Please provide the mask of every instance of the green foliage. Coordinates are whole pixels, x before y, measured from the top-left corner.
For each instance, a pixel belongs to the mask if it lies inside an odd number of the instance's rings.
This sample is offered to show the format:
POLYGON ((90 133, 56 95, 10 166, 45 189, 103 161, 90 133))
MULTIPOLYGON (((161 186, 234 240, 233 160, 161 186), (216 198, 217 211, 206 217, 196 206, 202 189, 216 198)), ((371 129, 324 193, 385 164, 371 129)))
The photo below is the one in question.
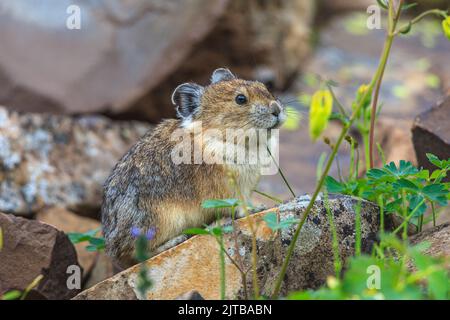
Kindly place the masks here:
POLYGON ((450 285, 447 268, 449 262, 441 258, 431 257, 421 252, 427 247, 423 243, 414 247, 409 246, 392 236, 387 236, 382 239, 380 247, 384 247, 383 255, 353 257, 349 260, 347 270, 341 280, 330 276, 327 285, 317 290, 310 290, 292 293, 287 298, 301 300, 324 299, 337 299, 341 300, 350 299, 368 299, 372 300, 389 299, 439 299, 444 300, 450 298, 450 285))
POLYGON ((15 300, 19 299, 22 295, 23 294, 19 291, 17 290, 13 290, 3 294, 4 295, 0 297, 0 300, 15 300))
POLYGON ((401 160, 398 165, 392 162, 380 168, 375 168, 368 171, 365 177, 357 179, 351 179, 346 182, 340 182, 329 176, 325 179, 325 185, 329 193, 341 193, 361 197, 370 201, 377 202, 381 196, 383 206, 387 213, 396 213, 409 221, 412 217, 416 223, 420 222, 417 218, 423 215, 427 208, 427 204, 446 206, 450 195, 449 184, 441 182, 450 169, 450 160, 441 160, 431 154, 426 154, 431 163, 439 167, 430 175, 429 170, 415 168, 410 162, 401 160))
POLYGON ((442 28, 445 36, 450 40, 450 17, 446 17, 442 22, 442 28))
POLYGON ((103 237, 99 237, 95 235, 99 234, 100 228, 96 228, 98 229, 91 230, 84 233, 68 233, 68 236, 72 243, 75 244, 84 242, 88 242, 88 245, 86 246, 86 250, 91 252, 96 251, 103 251, 105 247, 105 241, 103 237))
POLYGON ((330 117, 332 113, 333 101, 333 96, 329 90, 317 90, 312 97, 310 106, 309 119, 310 119, 309 126, 311 139, 314 141, 319 137, 326 128, 328 124, 330 117))
POLYGON ((205 200, 202 204, 202 208, 209 209, 216 209, 229 208, 233 208, 239 206, 240 204, 239 200, 235 199, 208 199, 210 200, 205 200))

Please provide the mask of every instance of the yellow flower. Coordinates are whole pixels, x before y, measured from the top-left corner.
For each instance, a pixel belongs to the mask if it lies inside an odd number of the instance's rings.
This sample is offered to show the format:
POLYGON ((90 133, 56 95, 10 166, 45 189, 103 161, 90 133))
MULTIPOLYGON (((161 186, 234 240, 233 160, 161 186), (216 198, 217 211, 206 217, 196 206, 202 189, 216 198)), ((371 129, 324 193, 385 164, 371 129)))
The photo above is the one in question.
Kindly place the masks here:
POLYGON ((442 21, 442 27, 445 35, 450 41, 450 16, 447 17, 447 18, 442 21))
POLYGON ((286 109, 287 118, 283 126, 285 129, 294 131, 298 129, 299 127, 299 123, 301 119, 301 116, 298 110, 297 110, 293 107, 288 106, 286 109))
POLYGON ((318 90, 312 97, 310 107, 309 119, 310 123, 309 122, 310 135, 313 141, 315 141, 327 127, 332 110, 333 102, 333 98, 331 92, 328 90, 318 90))

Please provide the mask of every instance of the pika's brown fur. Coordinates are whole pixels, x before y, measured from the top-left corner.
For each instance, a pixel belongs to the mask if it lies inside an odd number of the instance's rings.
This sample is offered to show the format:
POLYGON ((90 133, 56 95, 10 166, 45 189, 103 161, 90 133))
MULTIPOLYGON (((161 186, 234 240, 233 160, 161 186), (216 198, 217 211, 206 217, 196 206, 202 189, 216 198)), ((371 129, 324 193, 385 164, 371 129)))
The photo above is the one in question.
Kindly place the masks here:
MULTIPOLYGON (((260 172, 258 165, 240 164, 174 163, 172 153, 179 141, 170 139, 175 132, 182 132, 192 138, 192 151, 196 147, 203 151, 216 149, 218 141, 201 140, 201 132, 213 128, 223 132, 228 128, 241 129, 249 129, 253 128, 270 130, 279 126, 284 121, 284 110, 262 83, 237 79, 228 69, 217 69, 212 76, 212 83, 206 87, 190 83, 181 85, 175 89, 172 100, 177 107, 178 119, 165 120, 154 129, 143 136, 117 164, 105 184, 102 211, 102 222, 106 245, 106 252, 115 259, 120 266, 125 267, 134 264, 134 239, 131 233, 131 228, 136 227, 142 230, 155 229, 155 236, 150 242, 150 249, 154 249, 165 242, 182 233, 185 229, 211 223, 215 218, 214 211, 201 209, 201 203, 207 199, 238 198, 237 189, 247 200, 259 181, 260 172), (236 177, 236 186, 229 185, 229 171, 236 177), (237 95, 243 95, 247 103, 239 104, 237 95)), ((193 154, 190 160, 194 161, 193 154)))

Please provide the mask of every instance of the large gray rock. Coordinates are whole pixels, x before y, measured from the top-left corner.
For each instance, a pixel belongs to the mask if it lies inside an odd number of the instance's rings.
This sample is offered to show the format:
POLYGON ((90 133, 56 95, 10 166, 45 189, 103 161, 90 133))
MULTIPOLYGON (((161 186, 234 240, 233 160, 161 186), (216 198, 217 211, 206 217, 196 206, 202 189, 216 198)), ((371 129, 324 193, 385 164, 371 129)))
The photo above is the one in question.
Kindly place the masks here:
POLYGON ((15 0, 17 1, 0 1, 0 103, 24 111, 46 111, 75 113, 108 110, 113 112, 123 110, 132 102, 160 82, 177 67, 189 52, 192 46, 208 32, 219 15, 223 12, 227 0, 137 0, 133 1, 123 0, 15 0), (68 29, 65 24, 74 12, 69 10, 71 5, 76 5, 80 9, 81 29, 68 29))
POLYGON ((72 266, 78 267, 81 275, 82 270, 78 263, 75 248, 64 233, 47 224, 10 215, 0 213, 0 224, 3 234, 3 247, 0 251, 0 296, 11 290, 19 290, 23 292, 37 276, 42 275, 42 279, 36 287, 29 293, 28 298, 33 299, 69 299, 80 291, 76 288, 69 288, 67 284, 68 277, 74 273, 68 268, 72 266))
MULTIPOLYGON (((212 236, 196 236, 148 260, 146 264, 154 284, 148 293, 147 299, 174 299, 191 290, 195 290, 206 299, 218 299, 220 290, 220 270, 218 244, 212 236)), ((323 201, 317 201, 302 230, 289 266, 283 286, 282 295, 289 291, 320 287, 325 283, 327 276, 334 274, 332 244, 329 223, 323 201)), ((309 200, 303 196, 269 210, 252 215, 251 218, 256 227, 258 254, 258 277, 263 294, 270 294, 294 231, 294 226, 277 233, 268 228, 263 218, 268 212, 279 211, 281 221, 288 218, 299 218, 304 212, 309 200)), ((354 254, 355 238, 355 210, 358 200, 347 196, 343 196, 329 200, 338 236, 340 257, 344 261, 354 254)), ((141 265, 137 265, 118 274, 79 294, 75 299, 129 299, 139 297, 136 288, 136 279, 141 265)), ((240 253, 243 263, 242 270, 249 270, 251 257, 251 239, 248 219, 244 218, 236 222, 238 248, 236 249, 234 238, 229 234, 225 236, 225 245, 228 253, 236 260, 240 253)), ((361 222, 362 252, 370 253, 379 229, 379 215, 377 207, 370 202, 361 201, 361 222)), ((238 268, 226 258, 226 296, 231 299, 243 297, 243 286, 238 268)), ((251 293, 251 271, 247 277, 247 290, 251 293)))
POLYGON ((85 214, 96 214, 101 204, 102 186, 116 162, 151 126, 136 122, 115 122, 104 117, 96 116, 74 117, 40 114, 23 114, 9 111, 0 106, 0 211, 28 216, 49 205, 60 205, 85 214))

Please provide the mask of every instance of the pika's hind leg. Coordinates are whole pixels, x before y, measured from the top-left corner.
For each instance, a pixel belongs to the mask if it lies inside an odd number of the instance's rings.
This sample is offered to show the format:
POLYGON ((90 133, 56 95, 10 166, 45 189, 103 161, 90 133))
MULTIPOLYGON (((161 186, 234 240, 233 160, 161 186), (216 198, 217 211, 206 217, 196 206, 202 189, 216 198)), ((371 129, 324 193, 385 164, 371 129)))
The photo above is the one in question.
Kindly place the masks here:
POLYGON ((152 253, 152 255, 156 255, 171 248, 176 246, 181 243, 187 240, 190 237, 187 235, 183 234, 167 241, 155 249, 152 253))

